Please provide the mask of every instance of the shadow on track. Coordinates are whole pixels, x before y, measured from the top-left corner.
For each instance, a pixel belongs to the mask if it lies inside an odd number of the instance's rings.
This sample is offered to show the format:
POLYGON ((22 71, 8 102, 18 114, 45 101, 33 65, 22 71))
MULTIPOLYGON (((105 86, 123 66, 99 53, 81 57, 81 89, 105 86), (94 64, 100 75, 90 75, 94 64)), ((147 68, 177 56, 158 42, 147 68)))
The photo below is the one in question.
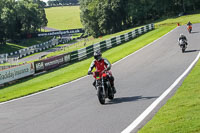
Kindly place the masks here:
POLYGON ((185 51, 185 53, 198 52, 200 51, 200 50, 189 50, 185 51))
POLYGON ((191 34, 196 33, 200 33, 198 32, 191 32, 191 34))
POLYGON ((143 100, 149 99, 158 98, 157 96, 155 97, 148 97, 138 96, 134 96, 132 97, 128 97, 114 98, 113 100, 109 101, 106 103, 107 105, 112 104, 117 104, 126 102, 130 102, 137 101, 142 99, 143 100))

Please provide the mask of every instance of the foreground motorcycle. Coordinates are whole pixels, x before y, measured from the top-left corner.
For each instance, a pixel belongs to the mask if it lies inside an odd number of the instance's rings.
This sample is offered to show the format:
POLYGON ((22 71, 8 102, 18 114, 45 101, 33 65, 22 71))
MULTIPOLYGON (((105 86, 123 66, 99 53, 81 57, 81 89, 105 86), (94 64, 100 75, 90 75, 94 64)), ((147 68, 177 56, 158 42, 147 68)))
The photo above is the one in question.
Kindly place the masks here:
POLYGON ((191 33, 192 29, 192 27, 193 26, 189 25, 187 27, 188 32, 191 33))
POLYGON ((114 93, 109 80, 108 73, 105 71, 101 72, 97 71, 93 72, 90 73, 94 75, 93 76, 95 79, 95 87, 97 91, 97 93, 98 99, 101 104, 105 104, 105 99, 108 98, 112 100, 113 98, 114 100, 114 93))
POLYGON ((179 43, 180 48, 181 46, 182 52, 183 53, 184 53, 186 48, 187 48, 187 42, 184 40, 180 40, 179 43))

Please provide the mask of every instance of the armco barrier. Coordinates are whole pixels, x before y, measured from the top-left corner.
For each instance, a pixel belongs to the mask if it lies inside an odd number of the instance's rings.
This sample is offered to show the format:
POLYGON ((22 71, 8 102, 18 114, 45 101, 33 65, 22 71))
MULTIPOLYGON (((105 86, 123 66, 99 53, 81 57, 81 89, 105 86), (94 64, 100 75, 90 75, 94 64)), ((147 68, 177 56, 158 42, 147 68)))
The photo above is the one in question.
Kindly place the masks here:
POLYGON ((6 57, 4 56, 15 57, 22 58, 35 53, 43 51, 56 46, 56 45, 61 44, 68 43, 70 41, 80 39, 80 37, 76 37, 78 38, 64 39, 56 39, 54 38, 46 42, 39 44, 31 46, 27 48, 21 49, 17 51, 11 53, 5 54, 0 55, 0 64, 6 63, 8 61, 4 59, 5 60, 1 59, 2 56, 6 57))
POLYGON ((0 64, 6 63, 8 58, 7 59, 8 55, 9 54, 0 54, 0 64))
POLYGON ((19 50, 14 52, 3 54, 0 55, 0 64, 6 63, 7 62, 7 58, 14 57, 22 58, 29 55, 39 52, 40 52, 47 49, 55 46, 59 44, 59 40, 54 38, 46 42, 40 44, 34 45, 30 47, 22 49, 19 50))
POLYGON ((147 25, 138 29, 132 31, 128 33, 126 33, 122 35, 111 38, 92 45, 85 48, 80 49, 76 51, 71 52, 70 55, 70 62, 74 62, 79 61, 81 60, 92 56, 94 52, 95 51, 99 50, 104 51, 111 48, 119 45, 123 43, 131 40, 149 31, 154 29, 154 24, 151 24, 147 25))
POLYGON ((123 43, 131 40, 153 29, 154 29, 154 24, 150 24, 132 31, 119 36, 113 37, 110 39, 105 40, 87 47, 62 55, 56 56, 57 57, 52 57, 38 61, 34 62, 35 70, 36 74, 38 72, 49 70, 59 66, 63 64, 69 63, 73 63, 87 58, 92 56, 94 52, 95 51, 99 50, 103 51, 107 51, 106 50, 119 45, 123 43), (47 64, 52 64, 48 67, 47 68, 47 64))
POLYGON ((20 58, 22 58, 29 55, 42 51, 55 46, 58 45, 58 39, 54 39, 54 38, 50 40, 41 44, 35 45, 32 46, 25 49, 22 49, 18 51, 19 57, 20 58))

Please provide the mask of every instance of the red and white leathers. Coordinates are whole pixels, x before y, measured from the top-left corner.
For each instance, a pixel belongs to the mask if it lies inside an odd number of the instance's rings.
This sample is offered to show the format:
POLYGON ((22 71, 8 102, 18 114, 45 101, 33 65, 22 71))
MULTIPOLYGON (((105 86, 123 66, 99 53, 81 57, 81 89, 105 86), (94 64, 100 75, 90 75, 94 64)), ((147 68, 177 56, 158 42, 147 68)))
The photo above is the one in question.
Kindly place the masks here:
POLYGON ((91 72, 93 69, 94 68, 97 70, 95 71, 100 71, 101 72, 105 70, 109 73, 110 81, 112 87, 114 87, 114 77, 112 75, 111 70, 110 72, 111 66, 111 65, 109 61, 105 58, 101 58, 100 60, 93 60, 88 70, 88 72, 91 72))

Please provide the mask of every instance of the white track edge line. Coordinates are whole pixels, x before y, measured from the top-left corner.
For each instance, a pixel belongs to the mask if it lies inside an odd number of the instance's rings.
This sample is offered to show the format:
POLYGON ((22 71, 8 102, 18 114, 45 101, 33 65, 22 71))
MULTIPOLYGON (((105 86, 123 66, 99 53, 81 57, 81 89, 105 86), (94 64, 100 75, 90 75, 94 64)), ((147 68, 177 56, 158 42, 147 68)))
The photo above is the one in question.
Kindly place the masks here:
POLYGON ((146 117, 153 111, 153 108, 154 110, 156 106, 168 95, 178 84, 190 71, 194 66, 196 64, 200 57, 200 51, 196 58, 192 63, 185 71, 171 86, 158 98, 142 113, 138 118, 137 116, 137 119, 131 123, 128 127, 121 132, 122 133, 129 133, 135 129, 144 119, 146 117))
MULTIPOLYGON (((16 101, 18 100, 27 98, 33 96, 43 93, 54 90, 55 89, 66 85, 69 84, 76 82, 84 78, 88 77, 88 75, 84 76, 75 80, 69 82, 58 86, 54 87, 50 89, 39 92, 25 96, 11 100, 3 102, 0 103, 0 105, 16 101)), ((176 27, 176 28, 172 30, 166 34, 155 40, 149 44, 145 46, 131 54, 130 54, 127 56, 123 58, 118 61, 117 61, 111 65, 114 65, 127 58, 130 56, 135 54, 149 46, 156 42, 167 35, 179 27, 176 27)))

